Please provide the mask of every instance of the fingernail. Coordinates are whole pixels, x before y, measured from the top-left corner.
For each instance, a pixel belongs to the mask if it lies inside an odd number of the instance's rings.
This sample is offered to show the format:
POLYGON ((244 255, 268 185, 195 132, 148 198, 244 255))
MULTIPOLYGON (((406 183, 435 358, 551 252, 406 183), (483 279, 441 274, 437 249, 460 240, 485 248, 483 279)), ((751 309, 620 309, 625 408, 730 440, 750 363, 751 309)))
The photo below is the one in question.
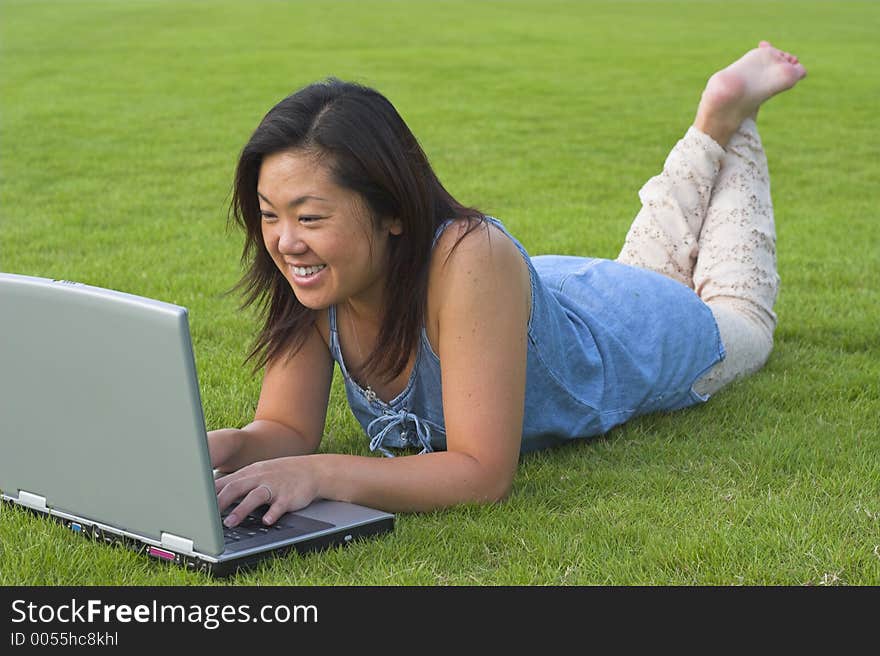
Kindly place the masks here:
POLYGON ((234 525, 237 521, 237 519, 235 515, 230 514, 223 522, 225 526, 230 527, 234 525))
POLYGON ((269 525, 273 522, 273 518, 268 514, 267 514, 263 516, 262 520, 264 524, 269 525))

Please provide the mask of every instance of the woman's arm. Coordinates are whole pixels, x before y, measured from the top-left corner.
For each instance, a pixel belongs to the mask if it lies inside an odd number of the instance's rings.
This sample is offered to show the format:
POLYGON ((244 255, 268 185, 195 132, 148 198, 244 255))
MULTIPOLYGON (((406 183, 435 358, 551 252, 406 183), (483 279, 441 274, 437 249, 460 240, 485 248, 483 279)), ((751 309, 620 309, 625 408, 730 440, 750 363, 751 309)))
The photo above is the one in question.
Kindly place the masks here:
POLYGON ((529 273, 522 256, 510 240, 488 225, 472 231, 446 259, 457 234, 450 228, 441 238, 432 264, 431 279, 437 286, 429 300, 435 303, 437 345, 442 364, 442 389, 448 451, 390 459, 328 454, 320 454, 258 463, 217 481, 221 508, 247 494, 236 512, 244 515, 268 500, 271 489, 272 506, 265 519, 269 524, 284 512, 305 506, 315 498, 345 500, 391 511, 427 510, 467 502, 495 502, 508 495, 518 463, 524 409, 527 335, 530 304, 529 273))
POLYGON ((437 353, 441 360, 443 406, 448 451, 394 459, 376 460, 351 468, 348 476, 338 475, 347 468, 348 461, 329 456, 320 463, 329 473, 322 479, 332 498, 342 498, 382 508, 400 510, 425 510, 467 502, 496 502, 508 496, 516 472, 521 441, 525 393, 527 337, 530 303, 529 273, 522 256, 510 240, 488 224, 469 233, 453 251, 460 230, 449 228, 439 239, 429 279, 437 284, 430 299, 437 309, 437 353))
POLYGON ((234 471, 252 463, 282 457, 314 453, 320 444, 326 418, 333 368, 333 362, 328 349, 315 327, 300 350, 290 359, 281 358, 269 363, 266 369, 254 421, 240 429, 222 429, 209 432, 208 436, 212 465, 223 473, 234 471))
POLYGON ((286 512, 299 509, 320 498, 352 502, 392 512, 426 511, 468 502, 488 503, 502 500, 508 492, 515 468, 499 473, 492 471, 492 463, 479 461, 468 453, 457 451, 447 451, 387 458, 333 454, 321 454, 282 458, 255 463, 238 472, 217 480, 218 504, 222 510, 238 499, 243 498, 228 521, 231 526, 270 499, 265 484, 272 493, 271 506, 264 516, 265 523, 272 523, 286 512))

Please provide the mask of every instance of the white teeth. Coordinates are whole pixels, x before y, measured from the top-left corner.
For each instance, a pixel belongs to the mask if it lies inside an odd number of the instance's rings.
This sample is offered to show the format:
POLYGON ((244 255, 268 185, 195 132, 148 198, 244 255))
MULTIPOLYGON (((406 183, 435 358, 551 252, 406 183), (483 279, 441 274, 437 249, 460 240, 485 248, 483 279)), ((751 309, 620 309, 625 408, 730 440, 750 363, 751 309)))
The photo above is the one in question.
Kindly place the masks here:
POLYGON ((323 269, 327 265, 319 265, 307 267, 292 267, 292 269, 296 275, 301 276, 307 276, 312 275, 323 269))

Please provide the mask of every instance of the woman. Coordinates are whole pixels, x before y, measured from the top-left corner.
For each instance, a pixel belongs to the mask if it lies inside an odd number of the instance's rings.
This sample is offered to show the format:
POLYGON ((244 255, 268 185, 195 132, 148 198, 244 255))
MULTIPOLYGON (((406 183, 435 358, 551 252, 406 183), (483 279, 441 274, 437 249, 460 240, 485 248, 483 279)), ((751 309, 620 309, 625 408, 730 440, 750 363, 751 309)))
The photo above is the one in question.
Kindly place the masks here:
POLYGON ((267 114, 240 155, 232 211, 246 232, 245 258, 251 265, 242 282, 247 301, 265 309, 265 323, 252 355, 266 369, 254 421, 243 428, 210 431, 209 445, 221 510, 241 501, 225 521, 230 527, 263 504, 265 524, 318 498, 345 500, 391 511, 421 511, 466 502, 495 502, 509 494, 520 453, 602 433, 638 414, 684 407, 704 400, 736 377, 758 370, 769 356, 776 319, 772 309, 776 297, 775 238, 766 162, 754 124, 759 106, 806 75, 797 58, 764 43, 709 79, 692 126, 671 152, 661 173, 641 188, 642 205, 616 261, 550 256, 531 258, 498 221, 460 204, 441 186, 417 142, 390 103, 375 91, 336 81, 312 85, 282 101, 267 114), (334 362, 341 368, 351 409, 369 436, 370 448, 391 456, 397 447, 417 447, 422 453, 389 458, 316 453, 324 430, 334 362))

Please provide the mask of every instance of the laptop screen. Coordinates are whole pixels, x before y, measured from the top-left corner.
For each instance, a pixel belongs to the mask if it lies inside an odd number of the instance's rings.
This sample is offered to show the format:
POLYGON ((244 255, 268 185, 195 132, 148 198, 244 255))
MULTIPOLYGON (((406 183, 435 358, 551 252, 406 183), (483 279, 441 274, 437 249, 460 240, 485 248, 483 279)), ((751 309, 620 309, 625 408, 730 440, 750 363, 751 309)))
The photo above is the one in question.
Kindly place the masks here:
POLYGON ((0 454, 0 491, 15 498, 20 490, 45 498, 50 507, 159 541, 163 531, 192 541, 197 552, 220 554, 224 547, 205 436, 205 427, 185 308, 141 297, 74 283, 0 273, 0 454))

